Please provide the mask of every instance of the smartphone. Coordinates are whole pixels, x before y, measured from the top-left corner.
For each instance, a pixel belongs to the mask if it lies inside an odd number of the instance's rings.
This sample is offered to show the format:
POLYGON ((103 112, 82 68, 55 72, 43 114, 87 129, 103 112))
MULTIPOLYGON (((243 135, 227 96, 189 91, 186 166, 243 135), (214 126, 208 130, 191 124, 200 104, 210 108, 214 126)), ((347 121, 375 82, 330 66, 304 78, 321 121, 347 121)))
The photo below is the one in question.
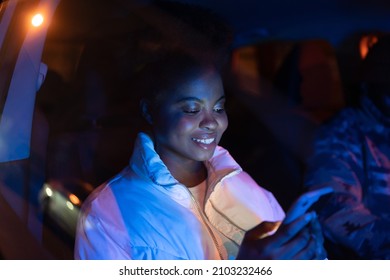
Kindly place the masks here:
POLYGON ((333 188, 329 187, 326 187, 319 189, 302 194, 293 204, 287 212, 286 217, 284 221, 284 223, 289 223, 293 221, 299 217, 305 214, 310 207, 317 201, 318 201, 320 197, 326 194, 333 192, 333 188))

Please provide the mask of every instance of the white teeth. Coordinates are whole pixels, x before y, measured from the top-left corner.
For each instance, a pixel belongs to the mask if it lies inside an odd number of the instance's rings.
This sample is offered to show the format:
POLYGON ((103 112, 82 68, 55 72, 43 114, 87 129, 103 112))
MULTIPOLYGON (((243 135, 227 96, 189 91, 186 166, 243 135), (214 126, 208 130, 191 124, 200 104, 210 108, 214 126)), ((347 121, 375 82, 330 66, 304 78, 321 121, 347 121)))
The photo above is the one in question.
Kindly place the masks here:
POLYGON ((214 138, 204 139, 200 139, 192 138, 192 140, 194 140, 196 142, 204 144, 210 144, 216 139, 214 138))

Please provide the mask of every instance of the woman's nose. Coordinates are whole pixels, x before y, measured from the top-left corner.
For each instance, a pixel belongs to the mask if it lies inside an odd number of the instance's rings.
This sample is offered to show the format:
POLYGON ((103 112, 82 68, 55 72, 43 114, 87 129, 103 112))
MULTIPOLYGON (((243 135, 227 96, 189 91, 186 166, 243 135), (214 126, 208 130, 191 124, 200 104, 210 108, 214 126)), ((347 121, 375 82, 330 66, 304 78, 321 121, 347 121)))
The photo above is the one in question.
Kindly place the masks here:
POLYGON ((202 120, 201 119, 200 127, 209 130, 213 130, 217 128, 218 127, 218 123, 214 116, 212 114, 206 113, 205 113, 202 120))

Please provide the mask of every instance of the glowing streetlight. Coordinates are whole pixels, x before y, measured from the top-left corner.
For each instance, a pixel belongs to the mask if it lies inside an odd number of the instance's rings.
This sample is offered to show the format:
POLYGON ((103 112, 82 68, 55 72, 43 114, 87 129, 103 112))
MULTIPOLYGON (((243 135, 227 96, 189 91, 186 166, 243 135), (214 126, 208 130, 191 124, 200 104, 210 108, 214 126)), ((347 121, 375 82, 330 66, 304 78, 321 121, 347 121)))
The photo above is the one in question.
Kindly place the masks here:
POLYGON ((52 190, 48 184, 45 184, 45 192, 48 197, 51 197, 53 195, 53 191, 52 190))
POLYGON ((66 205, 70 210, 74 210, 74 206, 73 205, 70 201, 66 201, 66 205))
POLYGON ((81 202, 77 196, 73 194, 70 194, 69 196, 69 200, 75 205, 80 205, 81 203, 81 202))
POLYGON ((35 14, 32 18, 31 23, 34 27, 38 27, 43 24, 44 19, 42 15, 38 13, 39 14, 35 14))

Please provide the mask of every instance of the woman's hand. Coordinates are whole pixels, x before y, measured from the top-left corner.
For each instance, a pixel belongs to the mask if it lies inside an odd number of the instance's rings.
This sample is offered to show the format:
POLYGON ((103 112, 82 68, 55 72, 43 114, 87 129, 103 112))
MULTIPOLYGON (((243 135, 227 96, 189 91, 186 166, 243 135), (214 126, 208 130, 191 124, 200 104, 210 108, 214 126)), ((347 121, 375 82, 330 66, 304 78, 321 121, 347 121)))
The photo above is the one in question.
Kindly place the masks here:
POLYGON ((242 243, 238 254, 237 259, 287 259, 291 260, 300 259, 326 259, 326 253, 323 244, 323 238, 320 225, 314 212, 310 212, 305 214, 288 224, 282 223, 276 233, 272 235, 262 238, 258 238, 274 226, 274 222, 264 222, 247 232, 242 243))
POLYGON ((313 191, 304 194, 295 201, 293 205, 287 213, 286 217, 280 226, 280 222, 263 222, 254 228, 248 231, 245 235, 238 254, 237 259, 326 259, 326 252, 323 245, 324 241, 321 227, 315 212, 306 212, 314 202, 316 202, 321 196, 332 192, 332 188, 324 188, 313 191), (275 234, 268 235, 273 232, 275 234))

